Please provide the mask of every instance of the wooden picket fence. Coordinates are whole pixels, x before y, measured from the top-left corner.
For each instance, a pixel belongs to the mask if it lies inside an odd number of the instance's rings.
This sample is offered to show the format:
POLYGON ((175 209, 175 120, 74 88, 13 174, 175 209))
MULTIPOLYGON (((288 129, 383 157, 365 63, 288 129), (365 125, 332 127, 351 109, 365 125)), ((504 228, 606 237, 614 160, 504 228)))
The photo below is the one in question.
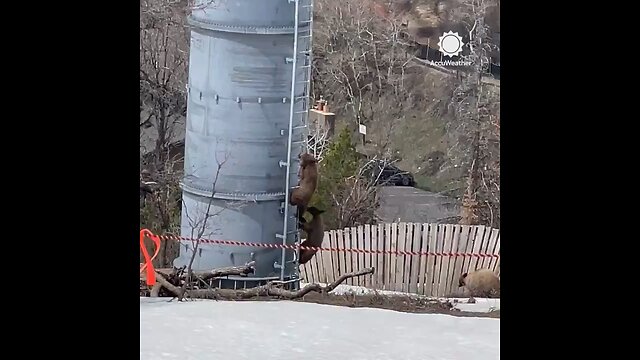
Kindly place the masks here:
MULTIPOLYGON (((464 295, 458 285, 458 277, 463 273, 474 269, 487 268, 500 275, 500 257, 424 255, 403 255, 384 253, 363 253, 344 251, 319 251, 311 261, 301 267, 301 277, 306 282, 330 283, 338 278, 341 274, 372 266, 376 268, 374 275, 346 280, 345 284, 365 287, 375 289, 421 294, 429 296, 449 296, 464 295)), ((400 222, 374 225, 367 225, 337 230, 326 231, 322 247, 336 249, 348 249, 353 248, 369 250, 427 252, 433 253, 500 254, 500 230, 484 226, 400 222)))

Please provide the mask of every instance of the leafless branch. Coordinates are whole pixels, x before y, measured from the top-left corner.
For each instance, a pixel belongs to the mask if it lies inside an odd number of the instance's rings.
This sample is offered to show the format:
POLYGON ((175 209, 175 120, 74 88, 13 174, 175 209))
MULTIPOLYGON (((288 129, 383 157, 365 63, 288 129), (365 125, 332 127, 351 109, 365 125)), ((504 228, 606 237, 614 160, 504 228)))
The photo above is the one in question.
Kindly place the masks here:
POLYGON ((330 140, 328 137, 328 130, 320 126, 315 126, 311 131, 307 143, 307 152, 311 154, 318 160, 318 164, 322 162, 324 153, 328 148, 330 144, 330 140))
POLYGON ((414 98, 423 91, 416 80, 407 81, 406 69, 411 65, 407 56, 407 47, 399 41, 401 31, 398 25, 399 19, 393 16, 383 17, 376 13, 372 2, 364 2, 357 0, 317 0, 315 13, 317 28, 314 32, 314 54, 313 95, 329 94, 328 99, 335 107, 340 117, 355 125, 363 124, 371 129, 370 142, 387 144, 381 150, 389 144, 388 138, 392 127, 406 116, 406 110, 414 108, 420 101, 414 98))
MULTIPOLYGON (((335 281, 324 287, 316 283, 310 284, 299 290, 295 291, 291 291, 277 287, 277 284, 273 283, 253 288, 233 290, 229 289, 221 289, 217 288, 192 290, 188 291, 188 298, 224 299, 233 300, 248 299, 261 296, 269 297, 273 297, 290 300, 300 298, 311 292, 328 293, 334 290, 339 285, 349 278, 362 276, 375 273, 375 269, 371 267, 354 272, 342 275, 335 281)), ((181 293, 182 289, 170 283, 166 279, 162 273, 157 273, 157 281, 164 287, 177 296, 181 293)))
POLYGON ((187 266, 187 279, 181 289, 181 292, 178 297, 178 300, 181 301, 186 293, 187 287, 190 284, 193 272, 193 264, 203 237, 208 228, 208 223, 210 219, 221 214, 226 209, 223 207, 212 213, 211 210, 216 191, 216 185, 220 175, 221 170, 229 158, 228 152, 224 152, 223 159, 219 159, 216 152, 216 168, 212 183, 211 192, 212 192, 207 203, 207 207, 201 220, 195 219, 188 217, 192 231, 192 253, 187 266))
POLYGON ((463 170, 466 177, 466 185, 462 202, 462 223, 471 224, 485 223, 492 226, 499 224, 499 192, 494 191, 496 187, 488 184, 497 184, 499 190, 499 126, 493 116, 499 107, 498 93, 499 89, 486 87, 482 77, 489 64, 489 53, 493 47, 488 36, 488 28, 485 22, 488 7, 492 5, 490 0, 463 0, 460 10, 469 32, 469 54, 462 57, 471 63, 469 74, 460 78, 454 92, 452 104, 455 114, 455 120, 448 125, 448 133, 452 140, 449 152, 452 165, 463 170))
POLYGON ((380 185, 380 179, 385 167, 392 162, 384 158, 373 157, 362 165, 354 176, 339 180, 339 186, 336 187, 335 193, 331 194, 334 209, 336 210, 337 228, 342 228, 359 224, 366 224, 375 223, 376 219, 375 214, 375 210, 378 205, 378 189, 380 185))

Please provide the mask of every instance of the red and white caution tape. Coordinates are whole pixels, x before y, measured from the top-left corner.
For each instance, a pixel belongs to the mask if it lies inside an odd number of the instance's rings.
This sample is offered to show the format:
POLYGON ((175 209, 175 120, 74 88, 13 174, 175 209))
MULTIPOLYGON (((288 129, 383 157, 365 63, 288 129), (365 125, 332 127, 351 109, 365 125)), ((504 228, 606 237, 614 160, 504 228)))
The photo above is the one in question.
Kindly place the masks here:
MULTIPOLYGON (((235 246, 283 249, 281 248, 296 250, 296 249, 307 250, 342 252, 350 252, 370 254, 387 254, 400 255, 423 256, 463 257, 494 258, 500 257, 500 254, 472 253, 446 252, 426 252, 398 250, 374 250, 354 248, 338 248, 316 247, 276 244, 269 244, 226 240, 200 239, 200 243, 205 244, 217 244, 235 246)), ((184 241, 194 242, 199 240, 186 237, 170 235, 154 235, 163 240, 184 241)))

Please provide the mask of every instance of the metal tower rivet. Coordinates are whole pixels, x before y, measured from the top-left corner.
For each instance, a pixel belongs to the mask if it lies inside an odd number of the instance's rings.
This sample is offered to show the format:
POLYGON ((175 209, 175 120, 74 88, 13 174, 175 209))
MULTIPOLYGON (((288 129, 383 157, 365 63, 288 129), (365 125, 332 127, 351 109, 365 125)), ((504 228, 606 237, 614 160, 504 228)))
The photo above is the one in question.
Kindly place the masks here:
POLYGON ((287 99, 286 97, 283 97, 282 100, 283 103, 286 103, 287 99))
POLYGON ((260 105, 262 102, 262 98, 260 97, 259 96, 257 101, 260 105))

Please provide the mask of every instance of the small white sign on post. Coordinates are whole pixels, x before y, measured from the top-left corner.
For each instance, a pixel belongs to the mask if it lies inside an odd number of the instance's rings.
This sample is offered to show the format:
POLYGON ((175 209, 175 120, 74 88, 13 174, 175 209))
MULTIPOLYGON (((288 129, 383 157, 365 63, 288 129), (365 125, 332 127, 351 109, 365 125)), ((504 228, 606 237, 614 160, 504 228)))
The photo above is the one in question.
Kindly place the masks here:
POLYGON ((362 124, 359 124, 359 133, 363 135, 366 135, 366 126, 362 124))

